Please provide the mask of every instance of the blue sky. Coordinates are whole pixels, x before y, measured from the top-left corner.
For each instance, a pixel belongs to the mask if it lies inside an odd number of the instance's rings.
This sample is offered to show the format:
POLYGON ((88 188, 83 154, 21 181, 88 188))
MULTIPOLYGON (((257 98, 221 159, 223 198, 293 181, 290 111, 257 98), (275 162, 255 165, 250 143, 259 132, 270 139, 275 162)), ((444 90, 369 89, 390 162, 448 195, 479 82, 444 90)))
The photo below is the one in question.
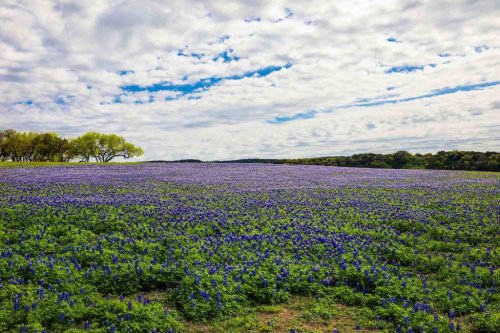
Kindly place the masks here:
POLYGON ((0 4, 0 128, 14 128, 25 131, 56 131, 70 138, 91 130, 116 133, 143 147, 146 153, 143 159, 201 158, 207 160, 232 158, 321 156, 367 152, 392 152, 403 148, 417 153, 450 149, 498 150, 500 137, 500 43, 498 38, 500 9, 497 1, 336 1, 255 1, 244 3, 227 1, 93 1, 85 4, 74 1, 7 1, 0 4))
MULTIPOLYGON (((338 107, 328 109, 321 111, 324 113, 329 113, 339 109, 343 109, 365 107, 371 107, 382 106, 388 104, 397 104, 409 102, 422 99, 434 98, 439 96, 477 90, 487 89, 495 86, 500 85, 500 81, 495 81, 491 82, 485 82, 477 84, 462 85, 453 87, 448 87, 433 90, 426 94, 417 96, 401 98, 394 98, 400 95, 385 95, 378 98, 365 98, 359 99, 350 104, 338 106, 338 107)), ((303 113, 299 113, 289 116, 279 116, 270 121, 271 124, 277 124, 296 120, 313 118, 319 111, 310 111, 303 113)))

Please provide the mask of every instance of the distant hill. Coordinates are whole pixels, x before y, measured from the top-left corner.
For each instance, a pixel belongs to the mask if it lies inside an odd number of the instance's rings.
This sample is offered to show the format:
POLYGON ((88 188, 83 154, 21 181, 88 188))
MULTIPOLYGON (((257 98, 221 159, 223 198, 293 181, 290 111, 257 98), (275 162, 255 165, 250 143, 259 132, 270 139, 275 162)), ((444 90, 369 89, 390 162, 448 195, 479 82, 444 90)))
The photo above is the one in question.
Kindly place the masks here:
POLYGON ((170 161, 162 160, 157 160, 145 161, 145 163, 203 163, 203 161, 202 160, 194 159, 181 159, 179 160, 174 160, 170 161))
POLYGON ((285 160, 277 159, 266 159, 252 158, 248 158, 246 159, 229 160, 223 161, 213 161, 216 163, 259 163, 282 164, 284 163, 283 161, 285 160))

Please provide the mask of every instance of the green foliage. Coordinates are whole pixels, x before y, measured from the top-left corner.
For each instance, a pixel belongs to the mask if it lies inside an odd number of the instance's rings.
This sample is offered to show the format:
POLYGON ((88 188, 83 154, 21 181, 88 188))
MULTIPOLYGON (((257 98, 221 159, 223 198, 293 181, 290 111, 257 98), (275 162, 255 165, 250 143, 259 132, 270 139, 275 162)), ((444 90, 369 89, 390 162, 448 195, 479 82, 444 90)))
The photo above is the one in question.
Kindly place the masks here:
MULTIPOLYGON (((227 191, 225 187, 170 184, 165 182, 104 184, 72 183, 0 183, 0 332, 19 332, 23 326, 30 332, 40 332, 43 327, 51 332, 81 332, 86 322, 91 324, 91 332, 109 332, 112 326, 119 332, 184 331, 183 322, 213 324, 217 332, 222 326, 233 332, 273 331, 274 327, 301 327, 310 322, 325 324, 324 330, 341 315, 347 316, 352 329, 357 324, 363 329, 396 329, 431 332, 437 327, 440 332, 450 332, 450 323, 494 333, 500 329, 498 282, 500 278, 498 244, 498 176, 473 173, 456 173, 463 177, 457 185, 438 188, 385 185, 263 191, 227 191), (278 316, 284 312, 295 321, 257 323, 254 309, 278 316), (297 295, 304 295, 308 302, 292 304, 297 295), (288 306, 294 311, 283 311, 288 306)), ((304 332, 314 328, 300 328, 304 332)))
MULTIPOLYGON (((371 153, 361 154, 357 154, 350 156, 341 156, 310 158, 275 160, 259 160, 260 163, 291 164, 326 165, 332 166, 353 167, 378 168, 409 169, 436 169, 459 170, 496 171, 500 171, 500 153, 494 152, 485 152, 459 151, 455 150, 453 151, 441 151, 435 154, 411 154, 405 151, 401 151, 391 154, 375 154, 371 153)), ((249 163, 250 161, 242 161, 241 162, 249 163)))
POLYGON ((311 320, 319 318, 326 320, 332 319, 338 315, 339 311, 337 304, 337 300, 332 297, 325 296, 327 297, 316 298, 308 308, 304 309, 301 313, 301 315, 304 319, 311 320))
POLYGON ((142 149, 128 142, 121 136, 114 134, 105 134, 94 132, 89 132, 79 137, 70 140, 61 138, 55 133, 43 133, 27 132, 23 133, 10 130, 0 131, 0 160, 10 160, 14 162, 68 162, 76 159, 82 162, 89 162, 92 157, 98 162, 108 162, 115 158, 120 157, 127 159, 136 156, 140 156, 144 153, 142 149))
POLYGON ((475 325, 480 331, 491 332, 500 332, 500 310, 495 312, 487 312, 483 313, 475 314, 470 318, 475 324, 475 325))

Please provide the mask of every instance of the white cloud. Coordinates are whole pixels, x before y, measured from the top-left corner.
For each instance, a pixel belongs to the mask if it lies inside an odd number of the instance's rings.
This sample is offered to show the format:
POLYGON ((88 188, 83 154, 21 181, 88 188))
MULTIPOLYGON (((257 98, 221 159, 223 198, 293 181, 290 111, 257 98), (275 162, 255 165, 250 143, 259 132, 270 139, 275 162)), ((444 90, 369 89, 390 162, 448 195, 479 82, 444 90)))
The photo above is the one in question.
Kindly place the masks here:
POLYGON ((401 99, 429 94, 433 90, 500 80, 500 42, 498 38, 500 9, 496 1, 321 1, 252 1, 248 4, 224 1, 106 1, 21 1, 7 0, 0 5, 0 127, 22 130, 53 130, 67 136, 76 136, 88 130, 118 133, 144 147, 147 159, 201 158, 206 160, 247 157, 313 156, 373 151, 388 152, 403 149, 422 152, 451 149, 498 150, 500 85, 400 103, 343 109, 334 108, 365 98, 374 98, 391 94, 401 99), (170 91, 126 93, 119 87, 126 85, 148 86, 157 83, 192 84, 204 78, 239 75, 271 66, 282 66, 288 63, 294 66, 264 76, 221 81, 201 92, 175 99, 180 94, 170 91), (302 119, 279 124, 268 123, 276 117, 289 117, 311 110, 317 111, 313 119, 302 119), (385 73, 394 66, 424 66, 422 70, 406 73, 385 73), (211 59, 230 48, 239 61, 224 62, 211 59), (123 76, 119 71, 132 71, 123 76), (179 49, 187 56, 178 56, 179 49))

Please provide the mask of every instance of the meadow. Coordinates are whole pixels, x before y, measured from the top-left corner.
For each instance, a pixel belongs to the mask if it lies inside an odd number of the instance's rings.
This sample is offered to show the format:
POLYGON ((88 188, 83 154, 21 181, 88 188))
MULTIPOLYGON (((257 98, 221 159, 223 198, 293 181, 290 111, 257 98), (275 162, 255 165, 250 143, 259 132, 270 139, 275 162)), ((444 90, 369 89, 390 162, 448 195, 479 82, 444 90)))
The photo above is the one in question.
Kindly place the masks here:
POLYGON ((500 174, 483 172, 371 169, 294 165, 183 163, 153 164, 88 164, 0 167, 0 332, 374 332, 500 332, 500 174))

